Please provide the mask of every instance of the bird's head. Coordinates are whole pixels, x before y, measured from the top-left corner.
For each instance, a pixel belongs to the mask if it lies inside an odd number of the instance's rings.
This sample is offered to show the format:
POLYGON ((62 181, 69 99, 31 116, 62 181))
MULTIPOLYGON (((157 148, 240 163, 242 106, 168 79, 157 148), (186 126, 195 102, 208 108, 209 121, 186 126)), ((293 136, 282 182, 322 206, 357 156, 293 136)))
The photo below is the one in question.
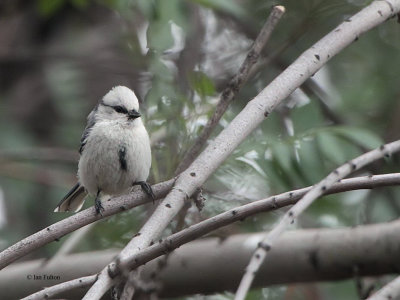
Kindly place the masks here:
POLYGON ((128 88, 123 86, 116 86, 109 91, 103 98, 99 104, 97 110, 97 118, 101 120, 132 121, 140 117, 139 108, 139 103, 137 98, 134 92, 128 88))

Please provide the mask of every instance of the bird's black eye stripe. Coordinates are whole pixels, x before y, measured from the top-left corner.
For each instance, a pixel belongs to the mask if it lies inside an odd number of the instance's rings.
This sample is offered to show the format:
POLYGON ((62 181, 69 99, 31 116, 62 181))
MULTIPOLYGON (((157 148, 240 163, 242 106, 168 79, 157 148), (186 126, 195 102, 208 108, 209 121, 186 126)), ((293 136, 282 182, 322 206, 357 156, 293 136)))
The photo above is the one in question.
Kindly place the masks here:
POLYGON ((127 114, 128 112, 126 108, 122 106, 113 106, 113 108, 116 112, 121 113, 127 114))
POLYGON ((123 106, 116 105, 116 106, 106 104, 102 101, 100 104, 104 106, 109 107, 113 109, 118 113, 128 114, 128 110, 123 106))

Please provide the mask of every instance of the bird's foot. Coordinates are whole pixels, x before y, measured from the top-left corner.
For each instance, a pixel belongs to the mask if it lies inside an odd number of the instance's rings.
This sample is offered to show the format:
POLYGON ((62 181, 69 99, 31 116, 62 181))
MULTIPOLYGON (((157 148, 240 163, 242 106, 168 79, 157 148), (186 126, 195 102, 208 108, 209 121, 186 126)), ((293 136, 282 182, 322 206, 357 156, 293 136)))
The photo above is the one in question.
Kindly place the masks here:
POLYGON ((145 181, 139 181, 132 184, 135 185, 140 185, 142 190, 150 197, 152 198, 154 205, 155 197, 155 196, 152 190, 152 188, 150 184, 149 184, 145 181))
POLYGON ((104 207, 103 207, 99 196, 100 192, 100 190, 97 194, 97 195, 95 199, 95 206, 96 214, 100 214, 102 217, 102 212, 105 210, 104 207))

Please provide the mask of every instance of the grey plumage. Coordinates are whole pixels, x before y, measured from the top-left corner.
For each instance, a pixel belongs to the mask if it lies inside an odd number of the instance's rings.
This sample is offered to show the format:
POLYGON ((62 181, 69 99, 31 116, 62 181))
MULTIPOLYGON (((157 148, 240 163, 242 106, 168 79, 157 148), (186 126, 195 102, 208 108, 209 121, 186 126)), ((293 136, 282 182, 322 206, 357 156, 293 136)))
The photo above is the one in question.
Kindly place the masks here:
POLYGON ((125 87, 119 86, 114 88, 108 93, 103 98, 88 116, 87 124, 82 136, 79 151, 81 155, 78 166, 78 182, 58 205, 55 211, 77 211, 82 207, 85 197, 88 193, 96 196, 95 204, 97 212, 101 212, 102 206, 98 195, 119 195, 125 193, 135 184, 139 184, 148 195, 154 197, 150 187, 146 182, 151 164, 151 153, 149 137, 140 117, 138 101, 133 91, 125 87))
POLYGON ((84 151, 84 147, 86 144, 86 140, 90 132, 91 128, 95 125, 96 121, 95 116, 96 113, 98 108, 98 103, 89 115, 88 114, 87 120, 87 124, 85 128, 81 138, 80 143, 79 153, 82 154, 83 149, 84 151))

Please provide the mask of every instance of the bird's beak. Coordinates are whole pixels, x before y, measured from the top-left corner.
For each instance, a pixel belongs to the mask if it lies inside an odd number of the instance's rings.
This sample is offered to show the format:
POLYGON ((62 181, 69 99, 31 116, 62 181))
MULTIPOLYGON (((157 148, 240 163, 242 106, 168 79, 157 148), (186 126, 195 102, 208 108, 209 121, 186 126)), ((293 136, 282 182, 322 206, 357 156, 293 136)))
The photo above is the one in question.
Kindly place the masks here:
POLYGON ((132 110, 128 112, 128 118, 131 119, 135 119, 141 116, 141 114, 135 110, 132 110))

